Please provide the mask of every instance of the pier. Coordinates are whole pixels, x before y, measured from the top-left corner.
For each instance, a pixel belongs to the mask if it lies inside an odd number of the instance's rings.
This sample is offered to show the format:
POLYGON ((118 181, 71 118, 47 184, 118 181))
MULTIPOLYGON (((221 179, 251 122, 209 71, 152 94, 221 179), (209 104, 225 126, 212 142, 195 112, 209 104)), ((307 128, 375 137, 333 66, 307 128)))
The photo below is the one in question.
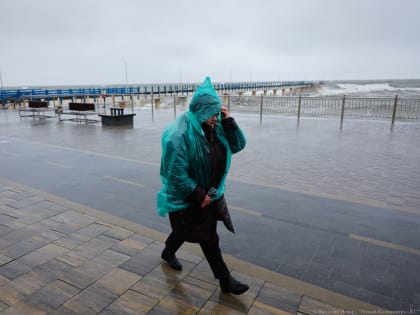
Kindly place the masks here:
MULTIPOLYGON (((48 101, 56 99, 60 101, 64 99, 89 98, 96 98, 113 96, 128 95, 132 97, 163 95, 188 95, 194 92, 198 88, 199 83, 178 84, 169 83, 167 84, 153 84, 131 85, 112 86, 70 87, 57 88, 53 87, 49 88, 45 87, 19 88, 12 89, 4 88, 0 89, 0 101, 3 108, 9 103, 19 103, 25 100, 32 99, 44 99, 48 101)), ((256 91, 264 91, 266 94, 268 90, 272 90, 274 95, 280 94, 284 96, 302 93, 308 89, 312 89, 323 83, 319 81, 286 81, 282 82, 274 81, 267 81, 265 82, 243 82, 215 83, 214 86, 219 93, 237 92, 239 94, 249 91, 256 93, 256 91)))

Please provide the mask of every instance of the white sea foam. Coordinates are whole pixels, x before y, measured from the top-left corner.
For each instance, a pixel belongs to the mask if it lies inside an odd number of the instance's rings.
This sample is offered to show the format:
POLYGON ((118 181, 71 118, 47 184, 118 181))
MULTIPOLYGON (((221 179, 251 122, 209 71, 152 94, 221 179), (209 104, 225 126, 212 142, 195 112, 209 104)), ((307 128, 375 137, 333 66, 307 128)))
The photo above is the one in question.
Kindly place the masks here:
POLYGON ((337 84, 337 86, 341 89, 342 89, 348 93, 362 93, 378 91, 388 91, 395 90, 387 83, 379 83, 375 84, 361 84, 363 85, 357 84, 337 84))
MULTIPOLYGON (((245 91, 243 94, 243 95, 248 96, 252 96, 253 92, 251 91, 245 91)), ((256 90, 255 93, 255 95, 260 95, 264 94, 264 91, 260 90, 256 90)), ((273 94, 273 90, 272 92, 271 90, 267 92, 267 95, 271 95, 273 94)))
POLYGON ((420 88, 416 87, 394 87, 387 83, 368 83, 364 84, 346 83, 336 83, 334 84, 328 84, 324 85, 318 90, 317 94, 321 96, 349 95, 358 94, 356 95, 382 94, 383 92, 384 95, 392 93, 393 94, 400 92, 410 92, 416 94, 420 94, 420 88))

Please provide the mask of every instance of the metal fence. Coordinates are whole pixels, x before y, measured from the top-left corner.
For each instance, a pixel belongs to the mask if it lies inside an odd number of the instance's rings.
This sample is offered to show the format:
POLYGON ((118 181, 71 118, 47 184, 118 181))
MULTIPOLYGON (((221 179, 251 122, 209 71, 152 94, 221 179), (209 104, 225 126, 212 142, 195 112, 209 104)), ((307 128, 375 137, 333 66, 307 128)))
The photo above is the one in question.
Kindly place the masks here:
POLYGON ((370 98, 339 96, 340 97, 307 97, 299 96, 295 97, 269 96, 262 95, 258 96, 240 96, 224 95, 223 100, 224 104, 228 106, 230 110, 242 112, 248 112, 259 113, 261 121, 265 114, 279 114, 296 116, 298 120, 303 116, 339 116, 342 122, 345 117, 355 117, 378 118, 389 119, 393 124, 396 119, 401 120, 420 119, 420 98, 416 99, 412 98, 400 98, 397 96, 390 98, 370 98))
MULTIPOLYGON (((389 119, 393 127, 395 120, 420 120, 420 96, 417 98, 387 97, 378 98, 338 96, 331 97, 295 96, 255 95, 231 94, 225 93, 220 95, 223 103, 226 106, 232 111, 254 113, 259 114, 260 123, 265 115, 277 114, 297 117, 298 124, 301 117, 315 117, 324 116, 339 117, 341 121, 340 127, 342 128, 344 118, 368 118, 389 119)), ((134 102, 141 107, 148 103, 151 109, 152 117, 152 121, 154 116, 154 110, 162 106, 162 108, 173 108, 174 118, 177 116, 177 112, 182 112, 188 109, 188 105, 191 95, 179 96, 175 94, 173 96, 157 95, 152 94, 148 97, 147 95, 137 95, 135 101, 133 95, 127 95, 121 94, 117 96, 111 94, 106 97, 92 96, 88 97, 89 100, 95 103, 99 106, 105 106, 105 103, 117 104, 116 98, 120 97, 122 101, 126 102, 131 105, 133 111, 134 102)), ((14 108, 25 106, 25 101, 28 99, 23 97, 14 103, 14 108)), ((72 96, 73 102, 79 99, 86 100, 86 94, 72 96)), ((59 97, 51 97, 48 101, 55 103, 63 104, 59 97)))

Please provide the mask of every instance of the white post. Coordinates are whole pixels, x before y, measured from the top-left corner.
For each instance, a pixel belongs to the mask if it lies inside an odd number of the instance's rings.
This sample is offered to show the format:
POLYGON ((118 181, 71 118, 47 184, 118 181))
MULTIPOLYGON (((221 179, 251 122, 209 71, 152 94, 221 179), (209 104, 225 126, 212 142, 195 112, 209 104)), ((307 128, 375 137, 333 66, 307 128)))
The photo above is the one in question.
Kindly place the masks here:
POLYGON ((126 85, 128 85, 128 79, 127 66, 127 62, 124 61, 125 69, 125 73, 126 85))

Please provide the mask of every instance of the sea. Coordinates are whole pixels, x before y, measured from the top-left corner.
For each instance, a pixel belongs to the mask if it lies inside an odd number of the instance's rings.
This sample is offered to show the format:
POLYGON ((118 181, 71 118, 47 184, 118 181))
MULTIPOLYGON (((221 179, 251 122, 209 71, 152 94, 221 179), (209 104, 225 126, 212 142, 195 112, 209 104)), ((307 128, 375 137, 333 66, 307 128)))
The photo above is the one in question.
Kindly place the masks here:
POLYGON ((334 96, 345 95, 357 97, 393 97, 396 95, 401 98, 420 98, 420 79, 407 79, 405 80, 357 80, 335 81, 324 81, 320 88, 311 95, 314 96, 334 96))

